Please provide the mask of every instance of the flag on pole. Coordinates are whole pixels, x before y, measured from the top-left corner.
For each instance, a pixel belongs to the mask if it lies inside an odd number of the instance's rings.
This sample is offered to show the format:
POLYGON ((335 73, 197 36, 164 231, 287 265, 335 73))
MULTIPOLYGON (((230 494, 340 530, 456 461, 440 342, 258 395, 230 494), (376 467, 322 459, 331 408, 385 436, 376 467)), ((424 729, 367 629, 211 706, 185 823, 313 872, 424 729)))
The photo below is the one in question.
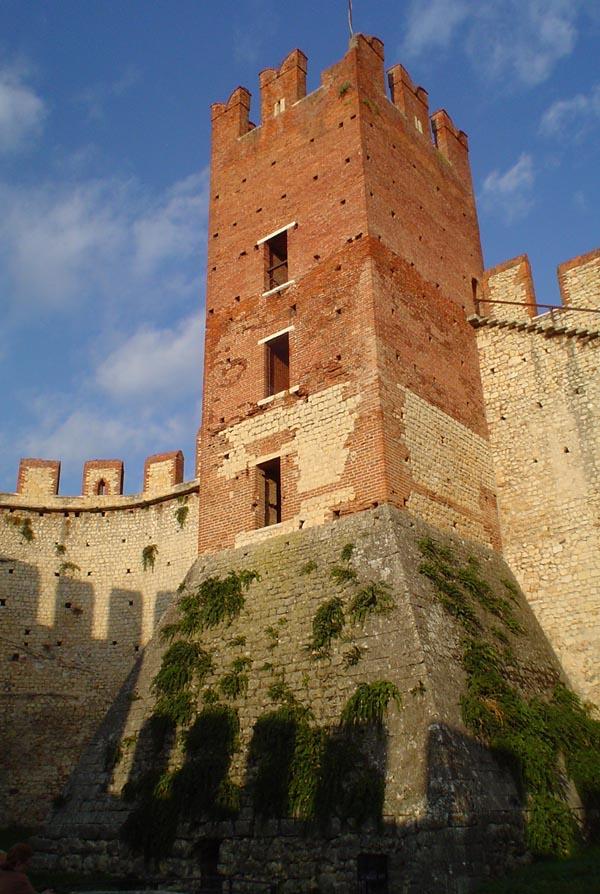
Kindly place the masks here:
POLYGON ((353 17, 352 0, 348 0, 348 20, 349 26, 350 34, 352 37, 354 33, 353 28, 353 17))

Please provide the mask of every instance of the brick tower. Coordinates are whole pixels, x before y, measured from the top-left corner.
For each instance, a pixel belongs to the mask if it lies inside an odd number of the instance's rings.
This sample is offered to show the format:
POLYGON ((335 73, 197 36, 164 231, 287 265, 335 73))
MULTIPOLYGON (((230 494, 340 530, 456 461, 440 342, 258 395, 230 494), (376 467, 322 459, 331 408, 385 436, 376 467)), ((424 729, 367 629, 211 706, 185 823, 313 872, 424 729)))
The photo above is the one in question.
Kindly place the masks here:
POLYGON ((343 59, 323 74, 319 88, 306 96, 306 56, 295 49, 278 68, 260 73, 261 124, 249 122, 250 92, 239 86, 226 103, 213 105, 203 423, 198 442, 198 473, 201 481, 200 552, 210 551, 317 524, 385 502, 411 510, 433 524, 494 546, 500 543, 475 336, 467 322, 482 275, 482 259, 465 134, 457 130, 444 110, 429 117, 427 91, 414 86, 404 67, 396 65, 388 73, 390 100, 385 89, 383 43, 376 38, 356 35, 343 59))

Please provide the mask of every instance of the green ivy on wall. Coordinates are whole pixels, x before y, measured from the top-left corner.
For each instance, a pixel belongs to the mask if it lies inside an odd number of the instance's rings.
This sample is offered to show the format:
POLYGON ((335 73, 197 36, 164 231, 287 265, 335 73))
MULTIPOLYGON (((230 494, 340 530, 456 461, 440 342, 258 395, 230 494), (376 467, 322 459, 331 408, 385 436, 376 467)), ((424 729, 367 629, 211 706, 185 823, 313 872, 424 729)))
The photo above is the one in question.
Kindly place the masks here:
POLYGON ((528 846, 535 854, 565 856, 573 852, 580 834, 577 820, 567 801, 567 783, 570 778, 576 787, 588 817, 598 817, 600 805, 600 722, 563 683, 556 678, 551 692, 540 692, 528 669, 517 663, 506 630, 514 636, 522 636, 525 630, 515 617, 514 608, 521 594, 511 581, 502 581, 504 595, 496 594, 482 576, 478 563, 471 557, 462 565, 451 550, 427 538, 419 543, 424 559, 419 569, 432 583, 437 597, 444 609, 460 623, 464 633, 462 644, 462 664, 466 674, 466 691, 461 699, 462 719, 468 728, 510 766, 523 798, 526 811, 528 846), (505 631, 491 623, 487 615, 502 622, 505 631), (477 605, 484 611, 483 620, 476 612, 477 605))

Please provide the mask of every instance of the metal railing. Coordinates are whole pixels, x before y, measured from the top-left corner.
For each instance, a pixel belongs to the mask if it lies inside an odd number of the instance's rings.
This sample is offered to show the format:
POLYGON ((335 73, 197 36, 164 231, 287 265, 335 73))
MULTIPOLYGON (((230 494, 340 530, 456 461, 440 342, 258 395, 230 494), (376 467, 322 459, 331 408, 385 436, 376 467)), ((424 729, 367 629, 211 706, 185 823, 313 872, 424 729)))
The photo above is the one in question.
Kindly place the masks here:
POLYGON ((570 311, 589 313, 600 313, 600 308, 589 308, 567 305, 555 305, 536 303, 513 301, 494 299, 480 298, 475 300, 475 307, 477 315, 480 315, 480 309, 482 305, 493 304, 511 305, 525 307, 535 310, 539 308, 545 308, 550 310, 551 318, 554 312, 572 312, 570 311))

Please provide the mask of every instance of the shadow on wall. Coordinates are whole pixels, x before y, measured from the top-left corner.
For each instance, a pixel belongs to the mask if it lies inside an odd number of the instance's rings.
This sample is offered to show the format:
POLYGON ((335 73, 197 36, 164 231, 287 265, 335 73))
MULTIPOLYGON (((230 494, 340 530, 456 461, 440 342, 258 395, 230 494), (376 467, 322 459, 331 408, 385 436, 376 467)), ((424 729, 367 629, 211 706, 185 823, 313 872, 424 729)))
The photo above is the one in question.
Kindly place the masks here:
MULTIPOLYGON (((76 579, 68 568, 57 573, 51 624, 39 623, 43 613, 40 573, 35 565, 0 556, 0 660, 3 664, 0 694, 0 711, 5 719, 0 726, 0 751, 3 756, 0 779, 0 825, 41 822, 62 789, 87 744, 123 684, 136 670, 142 631, 142 595, 139 590, 113 589, 110 593, 105 618, 95 618, 95 591, 92 583, 76 579), (100 621, 104 634, 99 639, 91 628, 100 621)), ((172 598, 172 592, 160 592, 155 607, 155 623, 172 598)))
MULTIPOLYGON (((49 866, 83 871, 85 859, 98 869, 123 877, 129 874, 150 883, 185 878, 186 884, 200 884, 203 890, 236 891, 272 892, 285 880, 296 879, 305 892, 330 892, 332 879, 348 894, 388 894, 393 891, 422 892, 471 890, 477 880, 500 874, 523 855, 523 809, 511 773, 497 762, 492 752, 461 732, 440 723, 429 727, 425 756, 415 772, 423 772, 423 815, 403 814, 401 801, 395 817, 383 815, 383 781, 387 773, 389 740, 384 728, 322 729, 311 739, 301 716, 285 705, 263 715, 254 726, 245 765, 243 786, 236 786, 228 776, 239 727, 235 710, 220 703, 206 706, 186 735, 183 765, 175 774, 168 769, 177 738, 173 724, 155 716, 145 721, 138 736, 128 778, 120 796, 108 792, 114 777, 106 760, 108 745, 122 735, 131 711, 131 697, 137 675, 133 671, 66 789, 64 802, 55 812, 39 845, 49 866), (69 841, 92 838, 87 847, 70 850, 69 841), (298 774, 298 754, 304 762, 298 774)), ((400 791, 403 781, 388 778, 387 783, 400 791)))

